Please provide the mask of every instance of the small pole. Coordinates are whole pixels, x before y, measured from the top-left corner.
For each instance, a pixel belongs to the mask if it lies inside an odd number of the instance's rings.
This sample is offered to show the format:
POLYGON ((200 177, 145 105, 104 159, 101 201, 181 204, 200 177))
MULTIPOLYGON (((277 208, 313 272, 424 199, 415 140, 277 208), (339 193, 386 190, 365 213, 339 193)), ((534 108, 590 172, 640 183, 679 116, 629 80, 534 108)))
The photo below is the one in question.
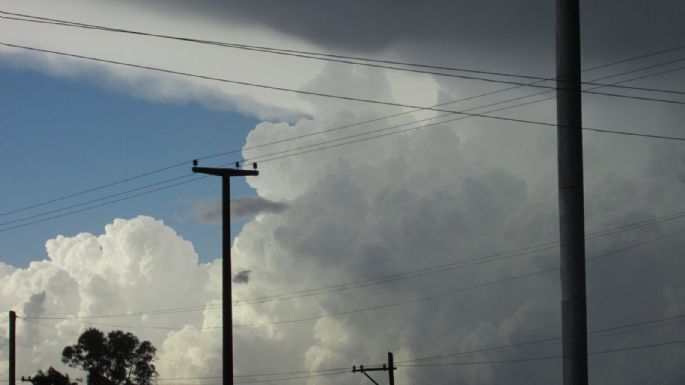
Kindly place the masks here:
POLYGON ((394 363, 393 354, 390 352, 388 352, 388 369, 389 367, 388 373, 389 381, 389 385, 394 385, 394 371, 396 368, 394 367, 394 363))
POLYGON ((231 240, 230 201, 230 177, 226 176, 221 176, 222 184, 222 323, 223 331, 222 335, 223 357, 223 371, 224 384, 233 384, 233 344, 232 321, 232 285, 231 240), (227 378, 232 379, 227 383, 227 378))
POLYGON ((9 311, 9 379, 9 385, 16 385, 16 319, 17 317, 15 311, 9 311))

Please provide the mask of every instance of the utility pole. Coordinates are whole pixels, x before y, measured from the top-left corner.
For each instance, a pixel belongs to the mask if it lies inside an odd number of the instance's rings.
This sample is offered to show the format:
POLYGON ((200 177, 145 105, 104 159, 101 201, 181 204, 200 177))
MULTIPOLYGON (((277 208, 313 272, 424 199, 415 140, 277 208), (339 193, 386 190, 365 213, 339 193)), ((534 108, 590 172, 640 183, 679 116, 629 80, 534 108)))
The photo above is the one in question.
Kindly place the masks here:
POLYGON ((230 208, 230 178, 237 176, 256 176, 260 173, 256 170, 257 164, 253 163, 254 170, 246 170, 238 169, 239 163, 236 162, 236 169, 226 168, 217 168, 197 167, 197 160, 193 160, 192 172, 196 173, 200 173, 217 176, 220 176, 222 180, 222 373, 224 385, 233 385, 233 353, 232 318, 232 294, 231 251, 230 208))
POLYGON ((16 385, 16 319, 17 317, 15 311, 9 311, 9 379, 9 385, 16 385))
POLYGON ((580 55, 580 29, 579 0, 556 0, 556 38, 557 112, 558 189, 560 224, 560 250, 563 354, 563 385, 588 385, 587 350, 587 323, 585 269, 583 166, 580 55))
POLYGON ((398 370, 394 365, 393 354, 390 352, 388 352, 388 360, 387 367, 384 363, 381 368, 366 368, 362 365, 358 368, 354 365, 352 369, 352 373, 358 373, 358 372, 363 374, 376 385, 380 385, 366 372, 377 371, 388 371, 388 377, 389 385, 394 385, 394 370, 398 370))

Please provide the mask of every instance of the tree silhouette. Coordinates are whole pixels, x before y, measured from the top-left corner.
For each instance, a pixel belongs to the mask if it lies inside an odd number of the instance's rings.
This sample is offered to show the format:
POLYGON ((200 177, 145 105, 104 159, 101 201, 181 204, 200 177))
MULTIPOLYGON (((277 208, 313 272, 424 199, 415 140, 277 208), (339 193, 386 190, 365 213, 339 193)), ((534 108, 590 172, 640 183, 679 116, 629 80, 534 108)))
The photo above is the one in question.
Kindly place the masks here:
POLYGON ((50 367, 47 372, 43 372, 42 370, 38 370, 34 376, 28 380, 34 385, 76 385, 76 382, 72 382, 69 377, 69 375, 65 375, 51 367, 50 367))
POLYGON ((87 372, 87 385, 151 385, 155 383, 157 375, 156 368, 152 362, 155 356, 156 348, 148 341, 140 342, 136 336, 130 333, 121 331, 111 331, 106 335, 98 329, 90 328, 81 334, 77 344, 65 347, 62 353, 62 362, 73 368, 80 368, 87 372))

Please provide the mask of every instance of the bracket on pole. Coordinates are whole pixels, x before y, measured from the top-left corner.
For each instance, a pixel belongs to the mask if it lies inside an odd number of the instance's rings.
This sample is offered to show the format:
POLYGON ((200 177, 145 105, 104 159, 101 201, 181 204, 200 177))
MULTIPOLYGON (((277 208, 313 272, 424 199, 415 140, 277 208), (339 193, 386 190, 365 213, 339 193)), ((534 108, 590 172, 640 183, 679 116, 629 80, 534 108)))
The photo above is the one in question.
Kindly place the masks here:
POLYGON ((355 365, 352 369, 352 373, 361 373, 363 374, 376 385, 380 385, 366 372, 377 371, 388 371, 389 385, 394 385, 394 371, 398 369, 394 365, 393 354, 390 352, 388 352, 388 361, 387 365, 383 364, 381 368, 366 368, 361 364, 358 369, 355 365))

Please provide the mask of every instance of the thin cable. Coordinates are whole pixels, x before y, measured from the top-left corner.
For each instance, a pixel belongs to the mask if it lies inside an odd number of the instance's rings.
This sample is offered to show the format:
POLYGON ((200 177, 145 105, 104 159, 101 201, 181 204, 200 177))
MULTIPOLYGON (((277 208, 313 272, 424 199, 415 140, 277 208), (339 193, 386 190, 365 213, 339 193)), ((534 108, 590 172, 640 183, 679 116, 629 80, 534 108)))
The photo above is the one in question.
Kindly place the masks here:
MULTIPOLYGON (((335 312, 323 315, 264 323, 240 324, 232 326, 237 327, 255 327, 273 325, 279 325, 303 322, 335 317, 369 311, 373 311, 415 303, 430 301, 446 297, 464 293, 477 289, 505 283, 516 280, 540 275, 559 270, 558 266, 533 272, 506 278, 487 282, 469 287, 445 292, 433 295, 410 300, 401 301, 345 311, 335 312)), ((680 231, 674 233, 640 242, 609 252, 588 258, 588 262, 591 262, 650 243, 685 233, 685 231, 680 231)), ((491 261, 485 261, 480 263, 487 263, 491 261)))
MULTIPOLYGON (((427 121, 441 119, 449 116, 449 114, 439 115, 439 116, 387 127, 379 130, 375 130, 312 144, 279 151, 255 157, 245 159, 243 162, 251 162, 258 161, 261 163, 267 163, 273 161, 339 147, 347 145, 404 133, 425 128, 469 118, 469 116, 462 116, 450 118, 432 123, 411 127, 398 131, 390 131, 400 127, 427 121), (352 140, 342 143, 343 140, 366 136, 366 138, 352 140), (336 144, 320 147, 323 144, 335 143, 340 142, 336 144), (379 134, 377 133, 386 131, 390 132, 379 134), (302 149, 308 149, 304 151, 297 151, 302 149)), ((581 129, 596 132, 630 136, 641 136, 647 138, 677 140, 681 141, 685 138, 660 135, 645 134, 623 131, 611 130, 607 130, 585 127, 581 129)), ((556 99, 554 96, 544 98, 481 112, 481 114, 488 114, 525 106, 544 101, 556 99)), ((537 95, 548 94, 548 90, 538 93, 512 98, 497 102, 464 110, 466 112, 481 109, 487 107, 508 103, 512 101, 530 98, 537 95)), ((685 67, 682 67, 660 72, 655 74, 645 75, 637 78, 620 81, 625 82, 651 76, 671 72, 683 70, 685 67)))
MULTIPOLYGON (((440 363, 408 364, 397 364, 398 367, 424 367, 447 366, 475 365, 505 363, 515 363, 559 359, 564 357, 560 355, 549 356, 504 360, 488 360, 480 361, 462 362, 440 363)), ((608 354, 620 352, 648 349, 657 347, 677 345, 685 343, 685 339, 680 339, 657 343, 647 344, 630 346, 621 348, 617 348, 594 351, 587 354, 591 356, 608 354)))
MULTIPOLYGON (((415 303, 430 301, 446 297, 465 293, 477 289, 509 282, 516 280, 544 274, 558 270, 558 267, 554 267, 523 274, 486 282, 466 288, 462 288, 424 297, 372 306, 308 317, 293 319, 269 322, 245 324, 234 324, 233 328, 244 327, 254 327, 290 324, 317 320, 327 318, 332 318, 340 316, 395 307, 415 303)), ((647 244, 685 233, 684 230, 639 242, 612 251, 588 258, 588 263, 610 256, 647 244)), ((66 320, 89 325, 136 329, 169 330, 179 330, 184 327, 172 326, 141 326, 113 324, 86 321, 70 318, 63 318, 66 320)), ((206 327, 196 329, 200 330, 221 330, 221 327, 206 327)), ((32 317, 32 319, 42 319, 39 317, 32 317)), ((481 263, 487 263, 487 261, 481 263)))
MULTIPOLYGON (((166 184, 191 177, 194 174, 180 176, 167 179, 120 192, 114 193, 101 197, 59 208, 33 215, 20 218, 5 222, 0 223, 1 226, 5 226, 52 214, 97 202, 111 198, 154 187, 166 184)), ((0 227, 0 231, 5 230, 1 227, 0 227)))
POLYGON ((55 198, 29 205, 5 212, 0 212, 0 216, 5 216, 25 211, 30 209, 39 207, 67 199, 82 195, 131 181, 155 174, 178 167, 182 165, 186 165, 190 163, 190 161, 186 162, 178 163, 167 166, 129 177, 128 177, 104 184, 55 198))
MULTIPOLYGON (((309 153, 379 138, 400 133, 454 121, 464 119, 464 115, 459 117, 450 119, 434 123, 378 135, 336 144, 328 146, 320 147, 321 143, 314 144, 286 150, 256 158, 250 158, 249 161, 260 160, 261 164, 289 157, 301 155, 309 153), (301 148, 309 148, 312 147, 317 147, 313 149, 293 153, 291 152, 301 148), (274 156, 272 155, 284 153, 286 155, 274 156)), ((0 229, 0 232, 11 230, 34 224, 39 223, 96 208, 148 194, 152 192, 160 191, 197 180, 198 178, 192 180, 175 184, 150 191, 97 205, 38 220, 7 228, 0 229)), ((598 132, 623 135, 643 137, 684 141, 685 138, 658 135, 644 134, 612 130, 606 130, 585 127, 581 129, 598 132)), ((337 142, 348 138, 367 135, 367 133, 351 135, 352 136, 325 141, 324 143, 337 142)), ((486 111, 486 113, 502 110, 538 102, 540 100, 494 110, 486 111)), ((373 133, 379 132, 407 125, 410 123, 406 123, 374 131, 373 133)), ((32 216, 37 217, 45 215, 45 213, 32 216)), ((106 199, 106 197, 95 199, 98 200, 106 199)), ((84 204, 81 203, 73 206, 80 206, 84 204)), ((512 120, 507 118, 499 118, 501 119, 512 120)), ((113 195, 122 195, 118 193, 113 195)), ((53 210, 60 211, 64 209, 53 210)))
MULTIPOLYGON (((558 127, 557 124, 530 120, 499 117, 480 114, 475 114, 415 105, 370 99, 339 95, 320 92, 302 90, 270 85, 202 75, 151 66, 141 65, 107 59, 100 58, 32 47, 8 43, 4 42, 0 42, 3 46, 38 52, 49 53, 62 56, 75 58, 130 67, 195 78, 255 88, 313 96, 372 104, 414 109, 423 109, 428 111, 445 112, 462 115, 476 117, 537 125, 558 127)), ((685 101, 681 101, 658 99, 636 96, 623 95, 604 93, 594 93, 606 95, 641 100, 661 101, 669 103, 680 104, 685 105, 685 101)), ((685 138, 681 138, 678 140, 685 140, 685 138)))
MULTIPOLYGON (((520 78, 544 81, 555 81, 556 78, 512 74, 506 73, 459 68, 418 64, 366 58, 291 50, 234 43, 221 42, 130 30, 119 28, 61 20, 22 14, 0 11, 0 13, 18 16, 27 18, 21 18, 2 16, 0 18, 16 21, 56 25, 61 26, 130 34, 168 39, 245 50, 310 59, 356 65, 400 71, 463 79, 549 89, 557 89, 556 86, 546 86, 535 83, 525 83, 462 75, 386 65, 387 64, 394 64, 412 67, 429 68, 489 75, 520 78), (387 63, 385 64, 373 64, 375 63, 387 63)), ((591 82, 579 82, 585 85, 597 85, 616 88, 652 92, 656 92, 680 95, 685 95, 685 91, 659 89, 642 87, 605 85, 591 82)), ((604 93, 597 94, 610 95, 604 93)))
MULTIPOLYGON (((412 111, 408 111, 346 125, 335 127, 330 129, 287 138, 275 141, 228 151, 205 156, 196 159, 203 160, 240 152, 242 150, 246 151, 286 142, 320 134, 370 123, 390 118, 404 115, 423 110, 423 108, 419 108, 412 111)), ((187 162, 181 162, 113 182, 45 201, 40 202, 7 212, 0 212, 0 216, 16 213, 88 193, 147 176, 187 164, 187 162)), ((595 67, 584 70, 584 72, 617 64, 636 60, 680 49, 680 46, 666 50, 658 51, 631 58, 624 59, 617 62, 607 64, 599 67, 595 67)), ((442 106, 458 102, 491 95, 521 87, 510 87, 503 89, 484 93, 439 104, 434 106, 442 106)), ((649 66, 617 74, 602 77, 595 80, 602 80, 673 63, 685 60, 682 58, 663 63, 649 66)), ((626 80, 616 83, 621 83, 675 71, 673 69, 654 74, 649 74, 636 78, 626 80)), ((528 103, 521 104, 509 108, 517 107, 542 101, 554 98, 547 98, 528 103)), ((540 93, 512 99, 505 100, 505 102, 529 97, 547 92, 540 93)), ((504 102, 497 102, 486 106, 490 106, 503 103, 504 102)), ((685 69, 684 67, 675 70, 685 69)))
POLYGON ((350 373, 348 368, 335 372, 325 373, 313 374, 302 376, 282 377, 262 379, 257 378, 244 381, 235 382, 235 384, 243 384, 262 383, 272 381, 289 381, 297 379, 313 378, 317 377, 332 376, 350 373))
POLYGON ((40 223, 71 215, 85 211, 109 205, 137 197, 148 195, 152 193, 172 188, 193 182, 205 177, 204 175, 199 177, 188 180, 157 188, 110 201, 67 212, 49 217, 25 223, 20 224, 6 228, 0 229, 0 232, 4 232, 24 227, 35 224, 40 223))
MULTIPOLYGON (((433 266, 401 273, 383 276, 370 279, 302 290, 286 293, 267 296, 255 297, 249 299, 234 301, 233 306, 271 302, 299 298, 357 288, 383 284, 401 280, 410 279, 471 266, 476 262, 485 261, 495 261, 520 255, 543 251, 558 247, 559 242, 555 241, 530 246, 523 248, 481 256, 441 265, 433 266)), ((60 320, 70 319, 75 320, 85 319, 116 318, 147 315, 162 315, 222 308, 220 303, 206 305, 199 305, 144 311, 98 315, 76 316, 61 315, 34 317, 23 317, 27 319, 60 320)), ((586 234, 585 240, 598 238, 655 224, 675 220, 685 217, 685 211, 662 217, 640 221, 611 228, 592 233, 586 234)), ((625 251, 639 246, 675 236, 683 233, 679 231, 674 233, 667 234, 640 242, 597 256, 588 258, 588 262, 610 255, 625 251)))
MULTIPOLYGON (((539 339, 516 343, 457 352, 447 353, 422 357, 409 360, 404 360, 396 361, 397 364, 434 360, 465 355, 477 355, 485 353, 494 353, 502 351, 537 345, 562 342, 562 337, 549 337, 547 338, 539 339)), ((666 322, 673 321, 682 322, 685 318, 685 314, 648 320, 599 329, 592 330, 588 331, 588 337, 595 337, 619 333, 627 333, 647 328, 661 327, 668 326, 672 324, 666 322)))

